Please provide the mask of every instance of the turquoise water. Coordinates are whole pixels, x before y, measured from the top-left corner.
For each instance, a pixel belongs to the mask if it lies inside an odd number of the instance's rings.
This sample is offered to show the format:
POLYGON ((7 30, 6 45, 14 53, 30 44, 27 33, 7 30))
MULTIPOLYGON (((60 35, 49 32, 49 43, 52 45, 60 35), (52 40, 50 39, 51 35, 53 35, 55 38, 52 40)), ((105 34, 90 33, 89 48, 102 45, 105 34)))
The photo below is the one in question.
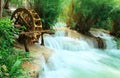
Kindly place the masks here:
POLYGON ((61 33, 60 35, 61 31, 60 33, 53 36, 47 36, 43 39, 45 39, 45 46, 46 46, 53 49, 56 53, 53 54, 48 61, 49 62, 44 62, 43 67, 42 73, 41 71, 40 74, 39 78, 120 78, 120 50, 117 50, 115 41, 114 41, 112 37, 107 34, 103 33, 99 34, 95 34, 95 36, 98 36, 105 39, 105 40, 107 47, 105 50, 103 50, 95 48, 95 46, 98 46, 95 43, 95 41, 88 40, 83 38, 72 38, 64 35, 63 31, 61 36, 61 33))

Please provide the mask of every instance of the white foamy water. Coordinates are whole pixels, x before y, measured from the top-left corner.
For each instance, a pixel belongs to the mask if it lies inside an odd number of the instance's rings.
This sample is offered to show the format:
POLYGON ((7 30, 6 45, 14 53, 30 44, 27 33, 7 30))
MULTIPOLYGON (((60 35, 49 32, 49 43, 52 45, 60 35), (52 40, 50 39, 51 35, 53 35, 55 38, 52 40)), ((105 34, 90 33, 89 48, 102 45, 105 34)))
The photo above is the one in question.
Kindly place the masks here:
POLYGON ((85 38, 74 38, 68 37, 64 35, 66 33, 62 32, 58 32, 53 36, 47 36, 44 38, 45 42, 45 46, 49 47, 56 51, 57 52, 53 54, 48 61, 49 62, 44 62, 43 67, 44 70, 41 72, 39 78, 120 78, 120 50, 117 50, 115 41, 114 41, 112 37, 107 34, 104 33, 98 34, 95 35, 101 37, 106 40, 105 41, 107 45, 107 49, 103 50, 92 47, 91 46, 92 42, 94 45, 94 41, 91 42, 91 40, 87 41, 83 39, 85 38))

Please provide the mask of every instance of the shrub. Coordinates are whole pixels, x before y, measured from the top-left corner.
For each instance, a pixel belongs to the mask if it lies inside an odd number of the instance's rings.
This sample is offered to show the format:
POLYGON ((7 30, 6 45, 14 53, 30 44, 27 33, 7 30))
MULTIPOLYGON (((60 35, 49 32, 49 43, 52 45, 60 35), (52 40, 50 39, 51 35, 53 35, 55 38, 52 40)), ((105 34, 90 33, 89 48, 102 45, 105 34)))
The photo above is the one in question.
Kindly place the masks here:
MULTIPOLYGON (((69 4, 68 7, 71 7, 69 11, 68 9, 68 16, 66 16, 70 18, 68 19, 67 20, 68 26, 72 25, 71 26, 72 28, 82 33, 89 32, 89 31, 91 27, 100 28, 107 29, 107 30, 111 28, 111 22, 110 13, 114 6, 115 8, 116 4, 116 1, 114 0, 111 1, 107 0, 69 0, 70 4, 69 2, 70 6, 69 4)), ((63 16, 65 16, 64 14, 63 16)))
POLYGON ((50 25, 51 27, 56 21, 59 14, 61 10, 60 7, 61 9, 60 2, 61 4, 61 0, 34 0, 35 4, 35 9, 39 14, 42 20, 43 25, 43 29, 50 29, 50 25))
POLYGON ((112 27, 111 34, 117 37, 120 37, 120 21, 119 23, 120 19, 120 9, 118 8, 117 8, 113 9, 113 11, 111 13, 111 17, 113 25, 112 27))
MULTIPOLYGON (((28 54, 22 51, 19 51, 14 49, 14 37, 15 39, 14 34, 18 33, 17 32, 17 30, 16 30, 11 26, 12 22, 8 19, 0 19, 0 36, 1 34, 0 39, 0 78, 20 78, 18 77, 23 76, 22 70, 23 71, 22 67, 20 65, 28 56, 26 55, 28 54)), ((28 78, 27 76, 26 78, 28 78)))
POLYGON ((94 25, 93 27, 98 28, 102 28, 108 30, 112 29, 111 28, 111 21, 112 21, 110 17, 110 13, 113 8, 113 7, 105 3, 100 4, 99 6, 95 7, 94 8, 92 12, 92 15, 90 15, 94 18, 95 16, 97 19, 97 20, 94 25))
POLYGON ((120 38, 114 38, 114 40, 115 40, 117 44, 117 48, 120 49, 120 38))

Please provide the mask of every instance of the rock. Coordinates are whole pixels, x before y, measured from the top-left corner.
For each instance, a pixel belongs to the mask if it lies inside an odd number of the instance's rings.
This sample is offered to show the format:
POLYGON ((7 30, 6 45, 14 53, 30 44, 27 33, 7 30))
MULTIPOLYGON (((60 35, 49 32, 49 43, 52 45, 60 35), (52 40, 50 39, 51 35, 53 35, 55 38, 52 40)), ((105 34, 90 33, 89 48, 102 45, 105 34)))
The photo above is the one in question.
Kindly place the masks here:
MULTIPOLYGON (((27 71, 25 71, 24 74, 25 74, 32 77, 33 78, 37 78, 37 76, 38 76, 40 71, 42 70, 42 66, 43 62, 47 62, 50 57, 54 52, 55 51, 51 49, 43 46, 41 46, 37 43, 38 44, 29 45, 30 51, 30 57, 34 60, 26 61, 23 63, 22 62, 22 66, 25 70, 29 70, 27 71)), ((17 42, 15 44, 15 48, 22 50, 24 50, 24 45, 21 44, 17 42)))

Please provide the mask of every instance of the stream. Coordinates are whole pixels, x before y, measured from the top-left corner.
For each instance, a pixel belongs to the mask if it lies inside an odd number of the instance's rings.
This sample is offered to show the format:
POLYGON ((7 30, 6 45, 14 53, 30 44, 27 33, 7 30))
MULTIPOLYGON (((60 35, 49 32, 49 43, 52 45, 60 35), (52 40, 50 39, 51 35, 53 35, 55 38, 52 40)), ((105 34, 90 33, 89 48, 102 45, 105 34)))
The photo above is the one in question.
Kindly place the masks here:
POLYGON ((49 59, 47 62, 45 60, 44 62, 42 66, 43 66, 42 70, 40 73, 39 78, 120 78, 120 50, 117 49, 116 43, 111 36, 105 33, 101 32, 99 32, 95 34, 92 34, 96 36, 96 37, 100 37, 104 39, 107 47, 106 49, 99 49, 94 47, 97 45, 95 41, 90 40, 86 39, 83 37, 77 38, 73 38, 69 36, 66 36, 64 31, 58 31, 60 32, 56 32, 56 34, 51 36, 52 35, 49 35, 44 38, 45 42, 45 46, 46 46, 53 49, 55 52, 49 59))

